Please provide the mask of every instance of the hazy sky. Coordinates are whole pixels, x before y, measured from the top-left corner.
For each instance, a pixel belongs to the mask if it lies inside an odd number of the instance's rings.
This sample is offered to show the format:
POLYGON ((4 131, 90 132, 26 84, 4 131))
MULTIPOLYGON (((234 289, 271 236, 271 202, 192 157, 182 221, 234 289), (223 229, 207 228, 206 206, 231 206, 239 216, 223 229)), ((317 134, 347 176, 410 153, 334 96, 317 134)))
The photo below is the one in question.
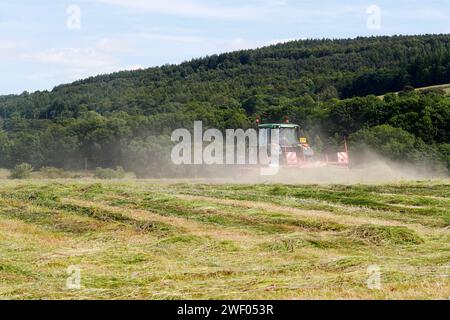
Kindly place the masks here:
POLYGON ((169 63, 177 63, 197 57, 245 48, 253 48, 292 39, 313 38, 342 38, 373 35, 450 33, 450 0, 432 0, 428 1, 402 0, 357 1, 345 0, 334 1, 252 0, 83 0, 0 0, 0 94, 19 93, 23 91, 50 90, 56 85, 99 74, 121 70, 141 68, 169 63))

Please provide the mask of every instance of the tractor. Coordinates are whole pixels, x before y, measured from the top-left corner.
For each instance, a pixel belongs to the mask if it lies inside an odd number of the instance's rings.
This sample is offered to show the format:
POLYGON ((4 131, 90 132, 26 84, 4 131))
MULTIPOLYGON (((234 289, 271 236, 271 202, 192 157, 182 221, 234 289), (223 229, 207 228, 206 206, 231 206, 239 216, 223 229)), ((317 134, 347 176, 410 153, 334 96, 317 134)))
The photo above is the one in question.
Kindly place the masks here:
POLYGON ((270 149, 271 143, 264 143, 271 141, 271 132, 275 129, 279 129, 279 143, 276 147, 280 156, 280 161, 279 165, 283 167, 301 168, 320 168, 328 166, 337 166, 349 168, 349 161, 348 150, 346 141, 344 139, 344 151, 338 152, 335 158, 330 160, 328 155, 321 159, 318 159, 315 152, 308 143, 307 139, 301 136, 300 126, 295 124, 291 124, 287 121, 281 124, 261 124, 257 120, 258 130, 261 137, 265 137, 266 141, 260 141, 260 144, 267 144, 270 149))

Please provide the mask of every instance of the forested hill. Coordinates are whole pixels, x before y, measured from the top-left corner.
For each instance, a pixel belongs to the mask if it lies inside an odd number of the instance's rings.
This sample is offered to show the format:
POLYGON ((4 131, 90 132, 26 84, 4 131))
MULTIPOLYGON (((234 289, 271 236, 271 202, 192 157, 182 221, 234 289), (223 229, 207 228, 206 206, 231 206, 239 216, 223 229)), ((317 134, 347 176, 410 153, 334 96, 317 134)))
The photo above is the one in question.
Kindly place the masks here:
POLYGON ((134 113, 153 114, 161 111, 160 107, 166 104, 177 103, 185 103, 191 101, 210 102, 214 105, 220 105, 224 96, 242 104, 245 100, 258 94, 264 94, 274 97, 287 97, 292 98, 308 94, 318 95, 324 99, 335 97, 344 98, 371 94, 380 95, 388 92, 399 91, 406 86, 420 87, 450 82, 450 35, 428 35, 424 36, 407 36, 360 38, 349 40, 314 40, 296 41, 253 50, 238 51, 195 60, 178 65, 167 66, 137 71, 122 72, 94 77, 67 85, 57 87, 51 93, 43 92, 24 96, 1 99, 2 116, 18 110, 28 117, 55 117, 64 110, 77 114, 81 110, 89 109, 102 113, 109 111, 121 110, 134 113))
POLYGON ((402 130, 406 133, 430 146, 442 156, 442 147, 449 143, 448 98, 442 93, 412 93, 398 96, 388 95, 382 100, 372 96, 432 85, 450 83, 450 35, 426 35, 364 38, 341 40, 313 40, 295 41, 253 50, 245 50, 197 59, 181 64, 98 76, 57 87, 50 91, 0 97, 0 166, 11 166, 18 162, 30 162, 36 167, 46 165, 78 167, 87 157, 91 166, 128 165, 133 145, 136 152, 149 153, 163 139, 155 139, 156 134, 166 136, 172 129, 188 125, 194 120, 203 120, 208 125, 220 128, 249 126, 256 116, 269 120, 279 120, 287 115, 304 127, 305 134, 318 141, 318 145, 328 144, 339 136, 355 134, 360 131, 383 125, 402 130))

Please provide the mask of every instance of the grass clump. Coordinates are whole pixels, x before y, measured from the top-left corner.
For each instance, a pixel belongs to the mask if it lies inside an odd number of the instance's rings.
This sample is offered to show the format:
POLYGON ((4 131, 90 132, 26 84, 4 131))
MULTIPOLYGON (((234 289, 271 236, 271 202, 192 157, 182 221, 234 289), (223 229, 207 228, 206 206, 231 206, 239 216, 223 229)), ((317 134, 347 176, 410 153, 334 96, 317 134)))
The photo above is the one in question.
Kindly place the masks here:
POLYGON ((27 163, 23 163, 16 165, 11 172, 9 179, 29 179, 31 175, 32 169, 33 171, 32 165, 31 165, 27 163))
POLYGON ((168 243, 199 243, 203 242, 201 237, 190 235, 180 235, 178 236, 174 236, 166 239, 161 242, 168 243))
POLYGON ((288 252, 290 253, 295 251, 296 249, 307 246, 307 244, 305 241, 298 239, 282 239, 273 242, 261 244, 261 248, 271 251, 282 252, 288 252))
POLYGON ((69 172, 67 172, 63 169, 52 167, 44 167, 40 169, 39 173, 41 177, 49 179, 64 179, 71 178, 71 176, 69 172))
POLYGON ((378 245, 386 244, 407 245, 415 245, 420 244, 424 242, 422 238, 418 236, 416 232, 406 227, 394 226, 366 225, 362 225, 353 228, 350 232, 350 235, 359 239, 367 243, 378 245))
POLYGON ((279 239, 275 241, 263 243, 260 245, 262 249, 277 252, 292 253, 302 248, 307 248, 305 247, 320 249, 320 250, 335 249, 352 249, 363 244, 359 241, 356 241, 353 239, 346 238, 339 235, 330 235, 326 238, 315 236, 310 236, 303 238, 291 238, 279 239))

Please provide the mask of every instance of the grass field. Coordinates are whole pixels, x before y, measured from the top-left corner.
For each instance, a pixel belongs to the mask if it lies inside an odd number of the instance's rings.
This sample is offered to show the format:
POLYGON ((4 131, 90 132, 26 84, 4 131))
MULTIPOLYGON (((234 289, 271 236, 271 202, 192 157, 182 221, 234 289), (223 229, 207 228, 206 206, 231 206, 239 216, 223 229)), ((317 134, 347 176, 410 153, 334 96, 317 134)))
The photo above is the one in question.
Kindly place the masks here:
MULTIPOLYGON (((423 91, 428 90, 439 89, 444 91, 446 95, 450 95, 450 84, 443 84, 441 85, 437 85, 425 87, 416 88, 415 90, 418 91, 423 91)), ((382 95, 378 97, 383 97, 386 95, 382 95)), ((400 92, 396 92, 397 95, 400 92)))
POLYGON ((450 94, 450 84, 445 84, 441 85, 438 85, 426 87, 416 89, 419 91, 427 90, 432 89, 442 89, 446 94, 450 94))
POLYGON ((30 181, 16 182, 3 180, 0 187, 0 297, 4 299, 221 299, 448 299, 450 295, 450 181, 437 181, 384 185, 327 186, 311 185, 215 185, 180 183, 174 184, 149 181, 103 182, 92 181, 30 181), (80 271, 80 289, 68 288, 66 284, 70 268, 80 271))

